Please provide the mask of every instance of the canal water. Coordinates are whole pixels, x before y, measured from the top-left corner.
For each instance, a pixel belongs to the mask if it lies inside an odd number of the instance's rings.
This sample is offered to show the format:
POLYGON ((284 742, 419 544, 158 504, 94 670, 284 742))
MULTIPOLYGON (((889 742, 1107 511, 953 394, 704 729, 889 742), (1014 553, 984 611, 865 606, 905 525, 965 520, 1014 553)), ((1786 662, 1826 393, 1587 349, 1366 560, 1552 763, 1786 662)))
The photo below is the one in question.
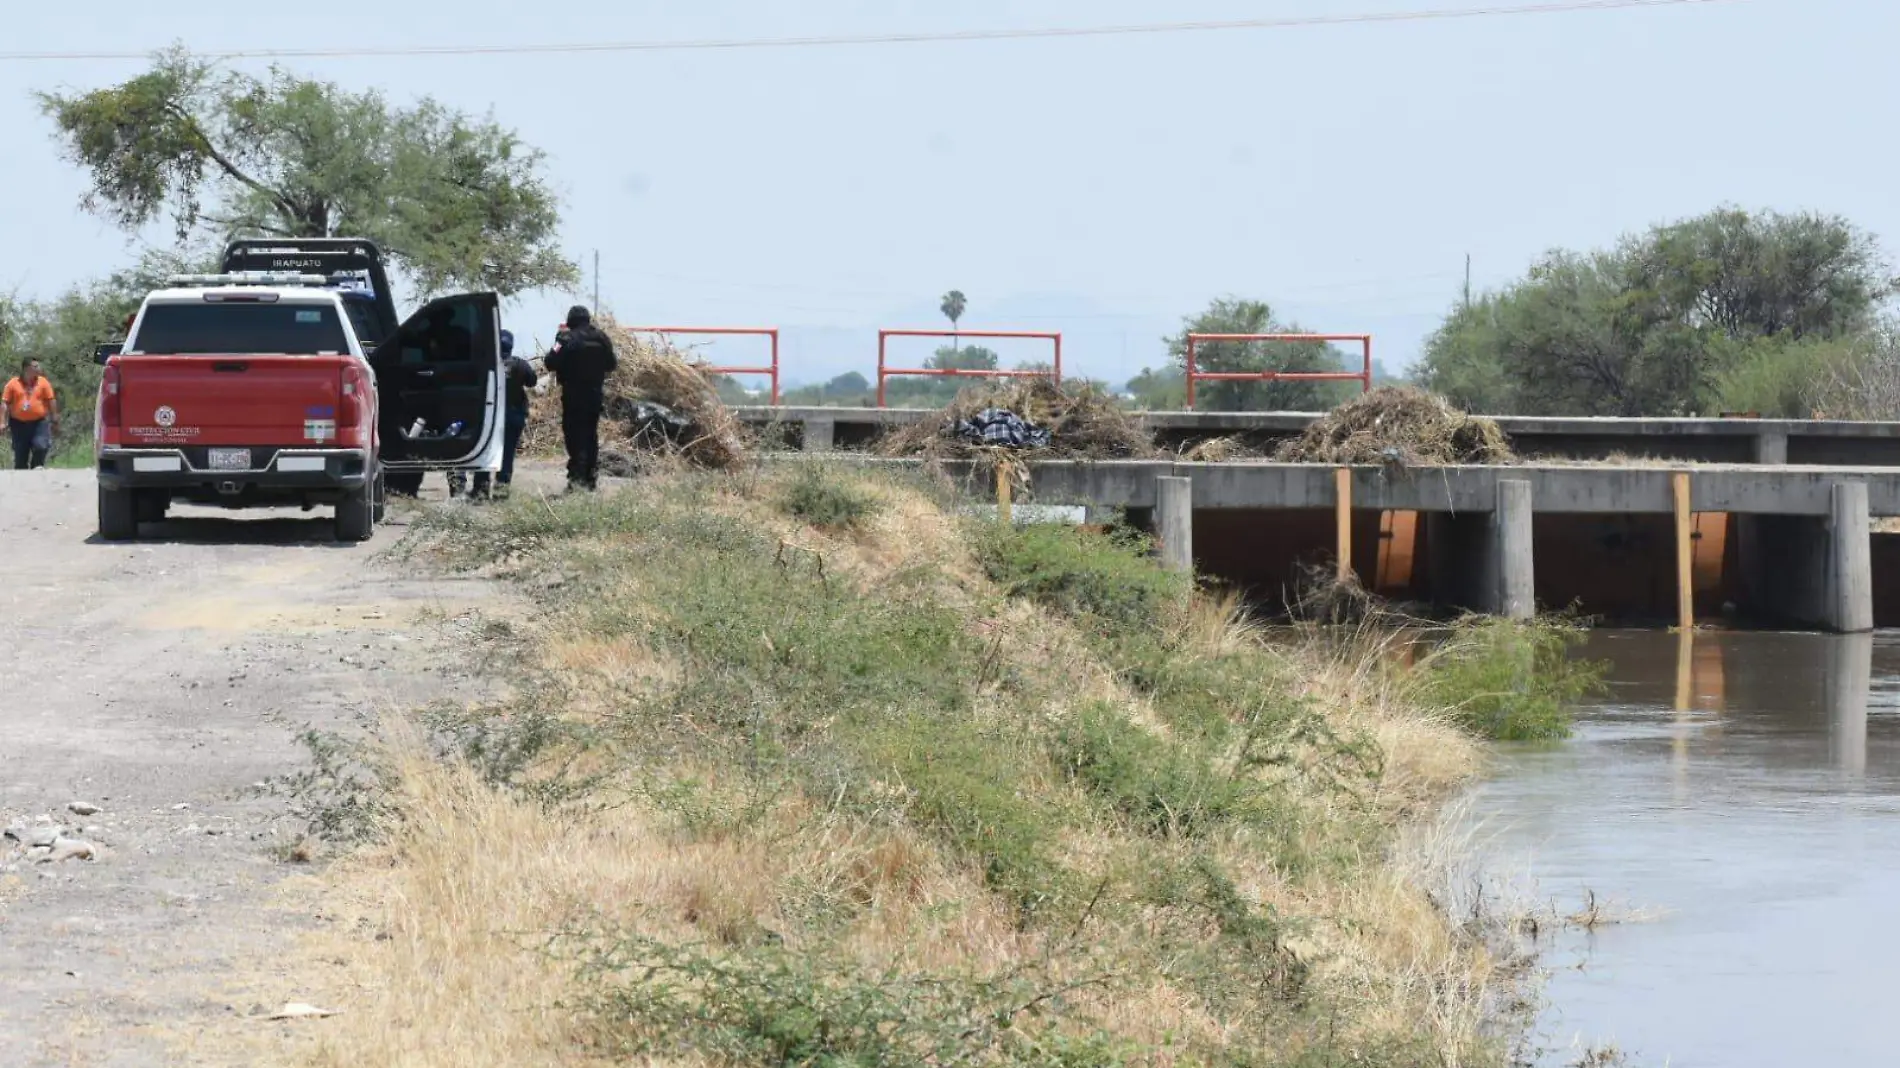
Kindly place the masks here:
POLYGON ((1900 634, 1850 637, 1761 633, 1669 634, 1609 631, 1594 634, 1582 655, 1607 663, 1611 693, 1582 711, 1574 739, 1556 748, 1506 751, 1493 779, 1472 799, 1486 865, 1494 872, 1530 876, 1542 898, 1573 912, 1591 895, 1642 921, 1559 935, 1543 962, 1552 971, 1539 1031, 1550 1065, 1575 1061, 1574 1040, 1615 1045, 1636 1065, 1723 1068, 1900 1064, 1900 683, 1900 634))

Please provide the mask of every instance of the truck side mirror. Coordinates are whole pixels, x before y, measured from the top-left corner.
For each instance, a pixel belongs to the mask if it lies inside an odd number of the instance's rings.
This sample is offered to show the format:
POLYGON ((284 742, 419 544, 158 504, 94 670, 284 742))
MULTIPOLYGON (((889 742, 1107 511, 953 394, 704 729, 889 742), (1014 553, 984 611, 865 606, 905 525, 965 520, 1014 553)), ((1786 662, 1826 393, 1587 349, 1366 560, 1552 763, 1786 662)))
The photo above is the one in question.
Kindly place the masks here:
POLYGON ((114 356, 119 354, 123 348, 122 342, 95 345, 93 356, 95 364, 103 366, 114 356))

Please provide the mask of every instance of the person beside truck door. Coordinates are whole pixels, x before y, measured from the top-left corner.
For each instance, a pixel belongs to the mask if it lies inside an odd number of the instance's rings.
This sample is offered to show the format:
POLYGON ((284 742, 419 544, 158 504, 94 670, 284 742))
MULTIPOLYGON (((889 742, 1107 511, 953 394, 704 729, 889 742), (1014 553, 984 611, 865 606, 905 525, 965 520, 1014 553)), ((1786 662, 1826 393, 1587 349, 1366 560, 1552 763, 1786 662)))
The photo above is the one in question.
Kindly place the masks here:
MULTIPOLYGON (((502 466, 495 480, 494 497, 505 500, 509 494, 516 455, 529 417, 529 390, 537 386, 538 376, 530 362, 514 355, 514 335, 506 329, 499 332, 505 379, 506 401, 502 466)), ((490 476, 486 471, 475 474, 473 493, 477 499, 489 497, 490 476)))
POLYGON ((55 392, 49 380, 43 376, 38 360, 28 359, 22 365, 19 375, 11 378, 0 392, 0 420, 8 429, 16 470, 26 470, 45 466, 52 447, 52 437, 59 424, 59 411, 55 392))
POLYGON ((568 455, 568 488, 592 491, 597 488, 599 455, 599 424, 604 408, 606 379, 619 365, 610 337, 593 325, 590 310, 576 305, 567 315, 565 336, 543 362, 561 385, 563 434, 568 455))

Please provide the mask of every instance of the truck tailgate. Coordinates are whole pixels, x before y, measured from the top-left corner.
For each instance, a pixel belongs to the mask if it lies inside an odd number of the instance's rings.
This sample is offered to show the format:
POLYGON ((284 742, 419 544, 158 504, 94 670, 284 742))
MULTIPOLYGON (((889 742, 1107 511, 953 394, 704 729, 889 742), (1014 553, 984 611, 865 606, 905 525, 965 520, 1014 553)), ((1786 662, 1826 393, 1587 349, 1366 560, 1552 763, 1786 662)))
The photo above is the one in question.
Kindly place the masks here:
POLYGON ((122 357, 118 363, 123 417, 127 445, 231 445, 301 447, 336 445, 337 415, 344 356, 145 356, 122 357))

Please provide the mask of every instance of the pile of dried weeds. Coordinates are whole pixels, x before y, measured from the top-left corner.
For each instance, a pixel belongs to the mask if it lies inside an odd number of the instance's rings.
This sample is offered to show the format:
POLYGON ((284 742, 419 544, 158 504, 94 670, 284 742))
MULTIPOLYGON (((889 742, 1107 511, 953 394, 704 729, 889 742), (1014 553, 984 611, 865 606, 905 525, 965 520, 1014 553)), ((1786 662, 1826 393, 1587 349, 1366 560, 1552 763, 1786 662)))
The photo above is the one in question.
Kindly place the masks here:
POLYGON ((1179 454, 1184 462, 1202 463, 1224 463, 1266 459, 1270 457, 1270 453, 1243 435, 1237 434, 1207 439, 1183 448, 1179 454))
POLYGON ((1275 458, 1287 462, 1353 465, 1434 466, 1514 463, 1517 459, 1507 439, 1495 421, 1461 412, 1442 397, 1409 387, 1388 387, 1375 390, 1338 408, 1314 423, 1302 436, 1281 446, 1275 458))
POLYGON ((939 460, 970 458, 997 451, 959 437, 957 425, 988 409, 1006 410, 1051 433, 1051 444, 1035 454, 1048 458, 1137 459, 1160 455, 1159 451, 1138 420, 1107 393, 1093 386, 1056 385, 1047 379, 1010 379, 965 389, 937 417, 889 432, 876 447, 881 455, 939 460))
MULTIPOLYGON (((601 433, 602 469, 613 474, 629 474, 642 467, 643 458, 676 457, 701 468, 724 469, 744 464, 749 456, 739 420, 719 398, 712 375, 671 347, 628 332, 610 321, 600 324, 613 340, 620 366, 608 379, 601 433), (668 436, 643 425, 641 404, 659 404, 687 421, 689 428, 679 436, 668 436)), ((559 385, 531 398, 531 416, 520 447, 525 455, 557 455, 562 451, 559 385)))

